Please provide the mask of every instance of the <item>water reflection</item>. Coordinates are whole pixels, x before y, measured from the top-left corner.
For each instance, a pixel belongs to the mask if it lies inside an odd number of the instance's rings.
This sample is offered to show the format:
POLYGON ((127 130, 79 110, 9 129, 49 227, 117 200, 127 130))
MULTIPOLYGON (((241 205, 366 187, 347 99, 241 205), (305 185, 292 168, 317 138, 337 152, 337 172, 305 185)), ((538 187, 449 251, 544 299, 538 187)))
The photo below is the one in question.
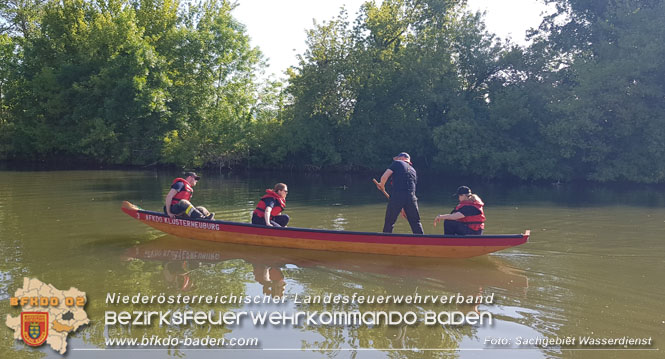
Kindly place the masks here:
MULTIPOLYGON (((215 275, 231 266, 252 266, 245 276, 238 276, 238 271, 230 271, 227 279, 240 281, 245 293, 254 295, 259 294, 289 298, 288 311, 319 311, 340 312, 358 310, 362 312, 373 311, 417 312, 420 317, 426 311, 454 310, 466 313, 480 310, 477 306, 469 304, 434 305, 430 303, 414 305, 397 305, 393 303, 351 304, 292 302, 293 295, 308 296, 342 295, 351 297, 354 293, 364 295, 418 295, 439 294, 487 295, 494 291, 510 292, 515 296, 524 296, 528 288, 527 276, 496 258, 487 256, 472 260, 443 260, 435 258, 401 257, 273 248, 190 240, 169 236, 164 237, 134 246, 126 251, 124 259, 159 263, 167 286, 183 292, 199 291, 199 283, 208 283, 213 280, 210 268, 220 268, 215 275), (230 263, 221 268, 218 263, 230 263), (247 278, 255 284, 246 283, 247 278)), ((427 352, 435 357, 448 357, 452 354, 447 350, 458 348, 464 340, 474 340, 484 328, 475 326, 409 325, 403 323, 399 325, 346 325, 300 326, 284 331, 280 330, 261 340, 264 348, 299 348, 317 352, 321 355, 332 357, 340 354, 328 350, 342 348, 371 348, 383 351, 389 357, 422 357, 422 348, 446 348, 439 353, 427 352), (394 349, 413 349, 413 352, 401 351, 395 353, 394 349)), ((214 290, 221 292, 225 289, 220 286, 214 290)), ((274 310, 285 310, 284 306, 274 310)))
POLYGON ((259 263, 252 263, 254 278, 258 283, 262 285, 263 294, 276 297, 283 297, 286 284, 281 268, 278 266, 269 266, 259 263))
MULTIPOLYGON (((162 271, 165 282, 168 287, 183 292, 190 292, 194 287, 194 283, 192 278, 192 274, 201 268, 201 262, 188 260, 180 261, 168 261, 164 262, 162 271)), ((268 265, 261 263, 250 263, 252 266, 252 271, 255 281, 263 286, 262 294, 281 298, 284 294, 284 290, 286 285, 282 271, 280 266, 268 265)))
POLYGON ((493 289, 509 291, 514 295, 527 292, 528 284, 528 277, 519 270, 511 267, 498 258, 491 256, 485 256, 470 260, 443 260, 435 258, 403 257, 349 253, 273 248, 182 239, 174 236, 165 236, 158 239, 135 246, 127 250, 126 255, 129 258, 164 262, 164 278, 172 286, 185 291, 192 289, 191 273, 199 268, 202 263, 214 263, 240 259, 252 265, 254 280, 263 286, 264 293, 279 296, 284 294, 285 279, 281 269, 291 265, 301 269, 314 268, 321 270, 333 270, 336 275, 345 280, 338 285, 349 287, 359 286, 365 276, 370 275, 378 276, 378 280, 406 281, 421 287, 440 290, 448 290, 468 295, 476 295, 486 289, 493 289))

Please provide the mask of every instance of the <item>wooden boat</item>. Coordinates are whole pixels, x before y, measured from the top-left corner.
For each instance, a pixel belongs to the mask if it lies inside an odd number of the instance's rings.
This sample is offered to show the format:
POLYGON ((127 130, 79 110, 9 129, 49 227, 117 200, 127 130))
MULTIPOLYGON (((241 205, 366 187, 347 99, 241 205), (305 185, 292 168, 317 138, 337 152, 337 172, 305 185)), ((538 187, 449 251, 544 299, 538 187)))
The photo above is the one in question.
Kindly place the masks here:
POLYGON ((163 232, 185 238, 230 243, 275 247, 393 255, 450 258, 466 258, 482 255, 526 243, 530 234, 529 229, 522 234, 457 236, 397 234, 343 231, 297 228, 292 227, 280 228, 261 226, 244 223, 216 220, 170 218, 163 213, 144 210, 126 201, 121 205, 124 212, 144 223, 163 232))

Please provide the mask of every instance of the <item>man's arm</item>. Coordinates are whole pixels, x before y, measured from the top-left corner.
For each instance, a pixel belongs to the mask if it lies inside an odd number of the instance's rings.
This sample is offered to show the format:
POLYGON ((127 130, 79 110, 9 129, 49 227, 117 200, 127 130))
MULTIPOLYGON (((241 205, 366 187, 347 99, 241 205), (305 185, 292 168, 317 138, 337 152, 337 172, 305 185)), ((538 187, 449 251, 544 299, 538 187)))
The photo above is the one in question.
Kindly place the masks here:
POLYGON ((383 190, 385 190, 385 186, 388 180, 393 173, 394 172, 390 169, 387 169, 381 177, 380 183, 376 186, 383 190))
POLYGON ((176 216, 175 215, 171 213, 170 208, 171 202, 173 198, 177 193, 177 192, 179 192, 172 188, 167 195, 165 201, 165 207, 167 215, 171 218, 173 218, 176 216))
POLYGON ((461 219, 465 217, 465 215, 460 212, 455 212, 451 214, 447 214, 439 215, 434 219, 434 225, 435 227, 439 221, 444 220, 457 220, 461 219))
POLYGON ((264 217, 266 225, 267 226, 272 226, 271 221, 270 223, 270 218, 271 212, 273 208, 274 207, 266 207, 264 213, 264 217))

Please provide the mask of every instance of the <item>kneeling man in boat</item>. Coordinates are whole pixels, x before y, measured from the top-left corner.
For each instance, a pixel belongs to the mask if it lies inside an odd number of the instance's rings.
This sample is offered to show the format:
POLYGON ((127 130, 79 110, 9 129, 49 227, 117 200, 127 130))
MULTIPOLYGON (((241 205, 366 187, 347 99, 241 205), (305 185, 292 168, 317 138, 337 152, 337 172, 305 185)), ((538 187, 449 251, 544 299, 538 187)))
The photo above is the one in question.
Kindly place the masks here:
POLYGON ((193 193, 193 187, 196 185, 200 178, 195 172, 186 172, 182 178, 176 178, 173 182, 170 190, 167 195, 165 200, 164 211, 170 218, 178 217, 185 218, 191 218, 214 219, 214 213, 210 213, 205 207, 200 206, 194 207, 190 201, 193 193))
POLYGON ((484 228, 485 217, 483 209, 484 204, 478 195, 472 193, 469 187, 461 185, 453 195, 458 197, 459 203, 450 214, 438 215, 434 220, 434 227, 439 221, 444 220, 444 235, 482 235, 484 228))
POLYGON ((260 200, 256 208, 252 214, 252 224, 280 227, 286 227, 290 219, 288 215, 280 213, 286 208, 286 202, 285 200, 288 193, 287 185, 283 183, 277 183, 272 190, 266 188, 266 194, 260 200))

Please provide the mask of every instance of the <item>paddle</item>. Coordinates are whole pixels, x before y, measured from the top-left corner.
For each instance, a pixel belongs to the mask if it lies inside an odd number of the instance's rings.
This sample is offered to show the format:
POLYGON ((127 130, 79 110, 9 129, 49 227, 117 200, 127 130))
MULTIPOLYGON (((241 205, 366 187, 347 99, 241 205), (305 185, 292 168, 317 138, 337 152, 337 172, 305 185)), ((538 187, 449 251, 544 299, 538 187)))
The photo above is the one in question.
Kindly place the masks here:
MULTIPOLYGON (((376 179, 372 178, 372 180, 379 190, 384 194, 387 199, 390 199, 390 195, 386 192, 384 188, 380 186, 380 184, 376 179)), ((401 214, 403 218, 407 218, 405 212, 403 208, 401 211, 401 214)))
POLYGON ((385 196, 385 197, 389 199, 390 197, 390 195, 386 192, 384 188, 380 186, 380 184, 376 179, 372 178, 372 180, 377 187, 385 196))

